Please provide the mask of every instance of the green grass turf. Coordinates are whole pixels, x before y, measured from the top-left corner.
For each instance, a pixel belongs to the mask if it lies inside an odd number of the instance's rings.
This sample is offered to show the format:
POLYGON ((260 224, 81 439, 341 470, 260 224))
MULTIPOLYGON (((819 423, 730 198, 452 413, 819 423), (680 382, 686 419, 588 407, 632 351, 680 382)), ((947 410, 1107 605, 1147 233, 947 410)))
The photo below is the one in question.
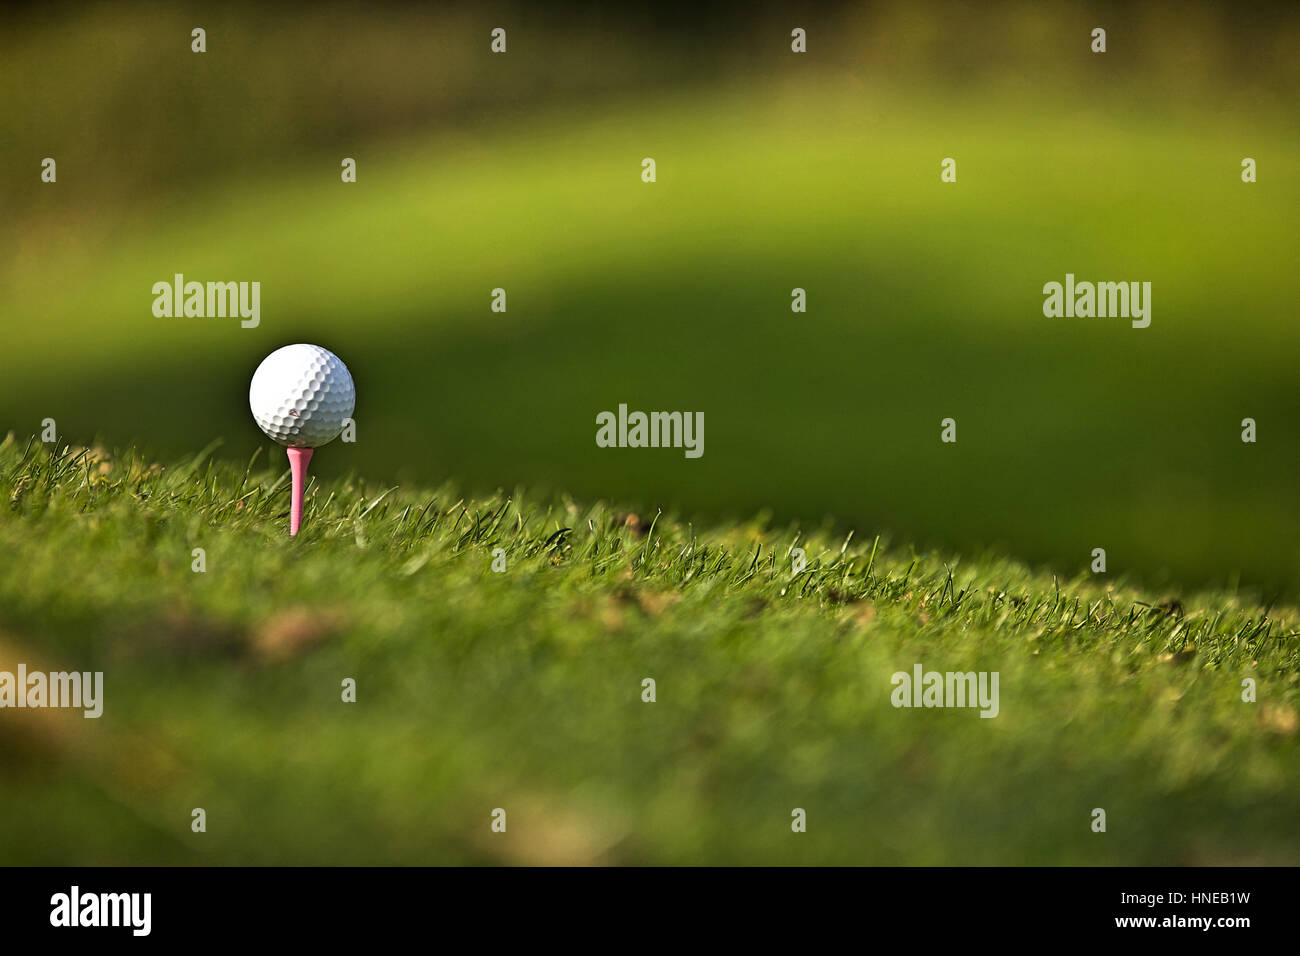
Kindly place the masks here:
POLYGON ((97 721, 64 711, 0 711, 0 863, 1293 863, 1300 862, 1297 614, 1232 592, 1144 593, 1106 575, 1060 580, 996 554, 926 554, 876 537, 748 522, 695 527, 669 515, 629 515, 609 504, 511 494, 467 501, 452 489, 389 488, 349 476, 311 485, 303 535, 286 537, 287 469, 260 453, 247 466, 213 459, 212 448, 165 468, 125 451, 59 449, 10 435, 0 447, 0 668, 103 670, 106 713, 97 721), (919 663, 930 669, 999 671, 1002 713, 990 721, 969 710, 894 709, 889 675, 919 663), (1242 678, 1258 680, 1259 702, 1240 701, 1242 678), (1108 833, 1090 832, 1092 808, 1108 811, 1108 833), (207 810, 207 833, 190 832, 191 808, 207 810), (357 680, 358 702, 340 702, 340 681, 357 680), (790 832, 794 807, 808 811, 808 832, 790 832), (809 566, 794 575, 790 548, 806 548, 809 566), (507 810, 507 833, 490 832, 491 811, 507 810), (640 700, 644 677, 657 681, 657 702, 640 700), (195 547, 206 549, 206 573, 190 570, 195 547), (492 573, 493 548, 505 549, 507 571, 492 573))
MULTIPOLYGON (((75 193, 15 175, 44 214, 0 271, 0 354, 22 356, 0 379, 1 428, 35 433, 48 416, 77 444, 101 435, 168 460, 193 451, 194 433, 227 435, 229 456, 244 459, 260 436, 247 425, 246 384, 261 358, 289 341, 319 342, 343 357, 357 381, 359 445, 372 478, 429 485, 452 473, 469 493, 520 483, 592 499, 615 493, 642 510, 679 509, 724 521, 769 508, 784 521, 832 514, 847 525, 886 529, 899 539, 966 550, 993 544, 1071 577, 1097 546, 1149 586, 1245 584, 1288 602, 1299 599, 1300 523, 1292 477, 1300 467, 1300 418, 1295 414, 1292 210, 1300 207, 1297 133, 1285 116, 1247 110, 1212 113, 1163 101, 1139 111, 1126 94, 897 90, 816 77, 744 83, 498 118, 360 148, 356 186, 338 182, 338 152, 311 151, 267 168, 233 165, 228 176, 106 213, 75 193), (703 410, 709 423, 703 459, 597 449, 594 416, 625 401, 633 409, 703 410), (1135 331, 1122 320, 1044 318, 1041 287, 1065 276, 1153 282, 1152 327, 1135 331), (234 319, 155 318, 151 287, 179 272, 195 280, 261 281, 262 325, 242 330, 234 319), (1269 174, 1249 187, 1239 179, 1241 156, 1255 155, 1269 174), (940 420, 951 415, 959 424, 957 445, 939 442, 940 420), (939 159, 958 158, 958 183, 939 182, 939 159), (489 312, 490 290, 507 289, 508 313, 489 312), (658 159, 658 182, 640 182, 642 157, 658 159), (808 313, 790 313, 793 287, 808 290, 808 313), (1257 420, 1259 442, 1241 442, 1243 418, 1257 420)), ((349 465, 347 456, 325 456, 318 466, 326 477, 349 465)))

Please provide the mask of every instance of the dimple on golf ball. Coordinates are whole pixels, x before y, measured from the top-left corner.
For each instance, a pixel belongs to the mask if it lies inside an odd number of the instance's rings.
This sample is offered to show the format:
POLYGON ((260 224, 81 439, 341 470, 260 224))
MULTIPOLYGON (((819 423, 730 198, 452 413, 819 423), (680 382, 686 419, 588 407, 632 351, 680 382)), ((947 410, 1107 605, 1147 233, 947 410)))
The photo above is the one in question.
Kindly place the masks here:
POLYGON ((249 390, 250 407, 257 424, 271 439, 287 447, 317 447, 328 443, 339 435, 355 407, 355 387, 349 371, 343 362, 329 350, 310 344, 294 344, 277 349, 265 358, 254 373, 249 390))

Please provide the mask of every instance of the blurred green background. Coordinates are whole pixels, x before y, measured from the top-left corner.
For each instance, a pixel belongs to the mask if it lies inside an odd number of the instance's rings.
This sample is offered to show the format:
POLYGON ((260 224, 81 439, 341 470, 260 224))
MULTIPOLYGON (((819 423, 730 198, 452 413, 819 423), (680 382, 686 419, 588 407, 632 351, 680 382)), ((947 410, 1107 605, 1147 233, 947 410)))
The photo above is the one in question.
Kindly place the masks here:
POLYGON ((219 436, 231 458, 265 443, 246 409, 247 380, 264 354, 289 341, 316 341, 343 356, 358 383, 358 444, 330 446, 312 468, 404 482, 455 479, 472 492, 525 485, 722 518, 764 510, 956 549, 997 547, 1073 576, 1104 546, 1113 571, 1153 585, 1242 584, 1265 597, 1295 596, 1300 530, 1295 274, 1300 17, 1286 5, 897 4, 698 9, 465 5, 426 10, 344 3, 275 11, 249 6, 10 7, 0 30, 0 427, 31 435, 51 416, 66 442, 140 443, 153 455, 184 454, 219 436), (596 448, 594 416, 618 406, 705 412, 705 456, 596 448), (1152 281, 1153 324, 1140 332, 1119 319, 1045 319, 1040 287, 1069 271, 1082 279, 1152 281), (245 330, 233 319, 154 318, 151 285, 180 272, 190 279, 261 281, 261 327, 245 330), (939 421, 957 419, 959 443, 940 444, 939 421), (508 53, 490 53, 489 30, 507 28, 508 53), (1092 27, 1108 29, 1108 53, 1089 52, 1092 27), (808 30, 808 54, 790 53, 792 27, 808 30), (58 160, 58 184, 39 182, 43 157, 58 160), (1259 183, 1239 181, 1244 156, 1259 161, 1259 183), (358 183, 340 183, 341 158, 357 159, 358 183), (940 183, 939 161, 957 159, 958 183, 940 183), (793 287, 807 289, 808 313, 790 313, 793 287), (1259 443, 1241 443, 1242 418, 1258 421, 1259 443), (507 289, 508 313, 488 310, 494 287, 507 289), (189 51, 194 26, 207 29, 207 53, 189 51), (657 160, 658 182, 642 184, 640 161, 657 160))

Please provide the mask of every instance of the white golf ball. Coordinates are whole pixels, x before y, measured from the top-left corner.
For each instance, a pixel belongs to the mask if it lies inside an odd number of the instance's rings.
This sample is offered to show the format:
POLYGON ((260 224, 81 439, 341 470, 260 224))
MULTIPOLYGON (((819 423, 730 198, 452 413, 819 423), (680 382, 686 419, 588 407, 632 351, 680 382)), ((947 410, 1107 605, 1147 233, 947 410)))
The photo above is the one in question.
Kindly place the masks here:
POLYGON ((266 357, 254 373, 249 390, 250 407, 257 424, 270 438, 282 445, 292 447, 317 447, 328 443, 339 435, 346 419, 352 415, 355 404, 355 387, 349 371, 342 361, 329 350, 310 344, 295 344, 280 348, 266 357))

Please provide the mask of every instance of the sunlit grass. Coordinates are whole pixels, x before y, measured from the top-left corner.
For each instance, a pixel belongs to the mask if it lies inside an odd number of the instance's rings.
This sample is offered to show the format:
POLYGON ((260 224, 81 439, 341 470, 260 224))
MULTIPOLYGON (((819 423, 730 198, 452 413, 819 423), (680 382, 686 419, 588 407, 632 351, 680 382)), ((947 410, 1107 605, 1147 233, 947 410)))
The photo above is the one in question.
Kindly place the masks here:
POLYGON ((47 710, 0 723, 0 844, 5 862, 442 862, 1097 863, 1296 862, 1300 851, 1295 805, 1300 646, 1294 609, 1259 607, 1231 593, 1201 592, 1172 599, 1088 576, 1057 580, 995 554, 919 553, 869 532, 849 535, 756 521, 693 527, 668 514, 632 514, 614 504, 514 494, 484 498, 342 478, 311 485, 303 534, 288 539, 286 477, 278 461, 220 462, 206 449, 164 468, 127 450, 59 449, 12 437, 0 445, 0 663, 105 671, 106 705, 99 721, 47 710), (890 675, 918 663, 935 670, 997 670, 1001 676, 1001 714, 892 708, 890 675), (488 816, 498 806, 510 813, 508 835, 492 836, 488 816), (189 811, 208 809, 209 833, 191 834, 189 811), (1110 833, 1090 833, 1090 812, 1107 808, 1110 833), (808 833, 789 832, 792 808, 808 810, 808 833), (357 679, 358 703, 340 703, 342 678, 357 679), (1258 703, 1240 702, 1244 677, 1258 681, 1258 703), (643 678, 657 680, 657 702, 641 702, 643 678), (206 572, 191 571, 194 547, 205 549, 206 572))

